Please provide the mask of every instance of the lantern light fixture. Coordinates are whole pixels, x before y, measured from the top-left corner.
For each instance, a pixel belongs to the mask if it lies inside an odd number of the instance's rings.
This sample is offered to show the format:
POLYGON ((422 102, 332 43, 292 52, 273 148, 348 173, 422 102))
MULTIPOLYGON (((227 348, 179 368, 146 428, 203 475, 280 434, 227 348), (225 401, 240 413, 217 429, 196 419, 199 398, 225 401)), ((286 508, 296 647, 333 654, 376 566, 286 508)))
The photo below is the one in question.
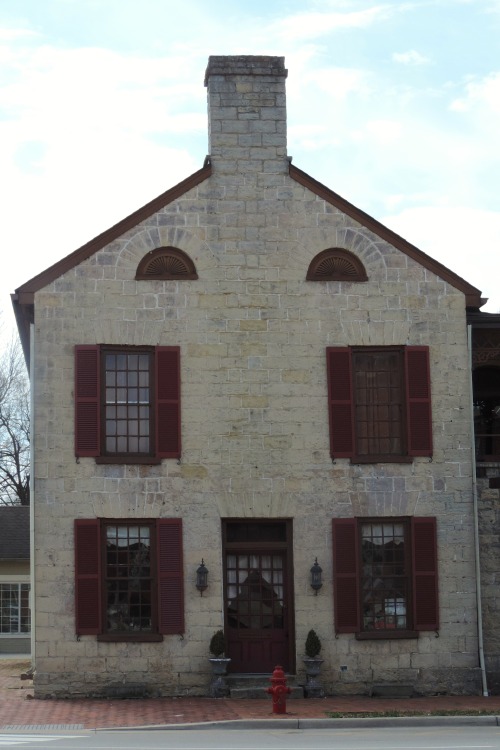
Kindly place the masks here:
POLYGON ((316 595, 322 586, 322 569, 318 562, 316 558, 314 563, 310 571, 310 584, 316 595))
POLYGON ((208 570, 204 563, 203 557, 201 563, 198 567, 196 573, 196 587, 200 592, 200 596, 203 596, 203 591, 207 588, 208 584, 208 570))

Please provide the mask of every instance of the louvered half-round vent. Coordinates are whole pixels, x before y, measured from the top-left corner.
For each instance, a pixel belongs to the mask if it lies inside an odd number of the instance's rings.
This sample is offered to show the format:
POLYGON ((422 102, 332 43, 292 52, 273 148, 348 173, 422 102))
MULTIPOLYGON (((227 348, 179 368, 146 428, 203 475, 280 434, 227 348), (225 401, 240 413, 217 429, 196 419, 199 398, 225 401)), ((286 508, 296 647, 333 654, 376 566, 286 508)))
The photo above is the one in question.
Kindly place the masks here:
POLYGON ((141 261, 138 266, 135 278, 139 280, 188 280, 197 279, 198 277, 194 264, 187 254, 177 248, 169 247, 161 247, 149 252, 141 261))
POLYGON ((360 282, 367 281, 368 279, 364 266, 358 258, 352 252, 339 248, 330 248, 319 253, 311 262, 305 279, 313 281, 341 281, 360 282))

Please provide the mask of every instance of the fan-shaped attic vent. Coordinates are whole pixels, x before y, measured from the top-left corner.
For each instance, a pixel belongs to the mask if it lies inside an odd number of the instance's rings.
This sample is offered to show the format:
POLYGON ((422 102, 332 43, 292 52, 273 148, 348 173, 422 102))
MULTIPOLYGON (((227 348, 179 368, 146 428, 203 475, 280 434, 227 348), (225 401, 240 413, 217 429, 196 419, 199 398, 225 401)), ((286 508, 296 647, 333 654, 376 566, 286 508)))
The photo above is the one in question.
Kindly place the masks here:
POLYGON ((347 250, 339 248, 330 248, 319 253, 310 263, 306 278, 307 280, 316 281, 339 281, 362 282, 367 281, 368 279, 364 266, 358 258, 354 254, 347 250))
POLYGON ((139 280, 188 280, 197 279, 198 277, 194 264, 187 254, 177 248, 169 247, 161 247, 147 253, 142 259, 138 265, 135 278, 139 280))

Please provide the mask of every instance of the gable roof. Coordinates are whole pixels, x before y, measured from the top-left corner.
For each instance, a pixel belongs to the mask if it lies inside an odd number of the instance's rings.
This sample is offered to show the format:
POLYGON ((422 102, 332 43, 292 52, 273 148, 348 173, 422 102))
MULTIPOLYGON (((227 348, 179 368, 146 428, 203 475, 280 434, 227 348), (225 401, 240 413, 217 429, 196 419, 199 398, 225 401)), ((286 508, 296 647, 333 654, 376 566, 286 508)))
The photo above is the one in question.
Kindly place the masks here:
POLYGON ((452 286, 464 293, 466 300, 466 307, 477 310, 486 303, 486 299, 481 297, 481 291, 472 285, 442 264, 434 259, 370 216, 295 166, 290 164, 289 173, 290 177, 368 229, 447 282, 452 286))
POLYGON ((206 157, 203 167, 173 187, 166 191, 96 237, 20 286, 11 297, 20 337, 26 362, 29 368, 30 353, 29 349, 30 333, 30 324, 34 322, 34 294, 41 289, 52 282, 143 221, 208 178, 212 173, 210 158, 206 157))
MULTIPOLYGON (((148 203, 93 239, 31 279, 17 289, 11 297, 25 358, 29 368, 29 353, 30 325, 34 320, 34 294, 79 264, 141 222, 211 176, 212 170, 210 157, 207 156, 202 168, 190 176, 148 203)), ((481 297, 481 291, 442 264, 435 260, 333 191, 290 163, 289 170, 290 177, 365 227, 462 292, 468 309, 477 310, 487 301, 481 297)))
POLYGON ((30 510, 29 506, 4 506, 0 508, 0 560, 29 560, 30 556, 30 510))

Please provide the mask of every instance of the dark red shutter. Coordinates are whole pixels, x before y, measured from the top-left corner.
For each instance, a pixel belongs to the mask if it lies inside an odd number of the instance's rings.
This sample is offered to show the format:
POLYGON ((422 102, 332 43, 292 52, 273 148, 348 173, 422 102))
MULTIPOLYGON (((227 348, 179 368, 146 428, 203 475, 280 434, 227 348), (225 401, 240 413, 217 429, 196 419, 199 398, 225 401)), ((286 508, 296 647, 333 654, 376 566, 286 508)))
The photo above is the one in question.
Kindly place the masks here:
POLYGON ((413 608, 414 630, 429 631, 439 629, 438 584, 437 545, 436 518, 431 517, 412 518, 411 528, 412 532, 412 564, 413 586, 413 608))
POLYGON ((354 416, 352 390, 351 357, 351 351, 347 348, 327 347, 327 365, 330 435, 330 450, 332 458, 352 457, 355 453, 354 428, 354 416))
POLYGON ((100 554, 100 528, 98 519, 86 520, 76 519, 75 524, 75 594, 76 634, 81 635, 99 634, 101 630, 101 577, 100 554))
POLYGON ((99 346, 75 346, 75 456, 98 456, 100 452, 100 420, 99 397, 100 392, 99 375, 99 346))
POLYGON ((360 628, 359 605, 359 569, 357 524, 356 519, 350 518, 333 519, 333 571, 334 593, 334 611, 335 630, 338 633, 358 632, 360 628))
POLYGON ((406 387, 408 418, 408 455, 413 456, 432 456, 432 425, 429 353, 428 347, 409 346, 405 350, 406 387))
POLYGON ((182 519, 158 519, 157 524, 158 586, 158 598, 159 632, 163 634, 178 634, 184 632, 184 594, 183 571, 182 534, 182 519))
POLYGON ((180 416, 180 347, 156 347, 156 453, 159 458, 178 458, 181 454, 180 416))

